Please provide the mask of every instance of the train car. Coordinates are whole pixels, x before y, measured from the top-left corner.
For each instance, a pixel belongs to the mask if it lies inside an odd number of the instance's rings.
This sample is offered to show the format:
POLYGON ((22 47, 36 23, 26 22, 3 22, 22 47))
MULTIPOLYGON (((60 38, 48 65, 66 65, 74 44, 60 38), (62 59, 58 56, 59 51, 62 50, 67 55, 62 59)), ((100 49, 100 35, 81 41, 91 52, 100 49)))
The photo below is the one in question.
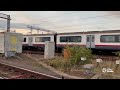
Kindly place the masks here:
POLYGON ((88 43, 90 47, 91 44, 92 47, 98 50, 106 50, 115 51, 119 51, 120 49, 120 30, 107 30, 109 31, 105 31, 93 32, 94 33, 90 36, 88 36, 88 38, 92 37, 91 38, 93 37, 93 42, 92 39, 87 41, 86 42, 86 46, 88 43))
POLYGON ((82 32, 66 33, 61 33, 57 34, 57 45, 56 45, 58 50, 62 50, 66 45, 71 46, 75 45, 82 46, 86 46, 84 47, 89 48, 93 50, 106 50, 115 51, 119 51, 120 49, 120 30, 108 30, 106 31, 98 31, 82 32))
POLYGON ((55 43, 56 51, 62 51, 62 50, 66 45, 69 46, 77 45, 79 46, 83 46, 87 48, 89 48, 93 50, 97 50, 102 51, 100 50, 119 51, 120 49, 120 30, 106 30, 108 31, 104 30, 106 31, 97 31, 81 32, 76 32, 66 33, 50 34, 40 34, 24 35, 23 38, 23 49, 31 49, 44 50, 45 41, 54 41, 55 43))
POLYGON ((62 51, 62 49, 66 46, 71 46, 76 45, 81 46, 85 46, 86 42, 85 36, 83 32, 77 32, 73 33, 61 33, 57 34, 56 38, 57 37, 56 41, 57 39, 56 43, 57 45, 56 46, 58 51, 62 51))
POLYGON ((39 50, 44 50, 45 42, 45 41, 49 41, 54 42, 55 40, 55 35, 53 34, 34 34, 30 35, 23 35, 23 44, 22 42, 23 46, 23 49, 31 49, 34 50, 32 49, 39 50))

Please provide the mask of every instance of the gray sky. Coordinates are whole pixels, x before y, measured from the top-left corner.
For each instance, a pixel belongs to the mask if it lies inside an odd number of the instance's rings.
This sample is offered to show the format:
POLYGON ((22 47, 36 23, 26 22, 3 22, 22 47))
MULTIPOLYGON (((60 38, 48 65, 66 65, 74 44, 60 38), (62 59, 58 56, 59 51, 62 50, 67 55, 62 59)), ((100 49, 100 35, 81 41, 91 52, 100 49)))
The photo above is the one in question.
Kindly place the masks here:
MULTIPOLYGON (((27 33, 29 32, 29 28, 28 30, 27 25, 33 25, 38 27, 47 29, 52 30, 53 30, 59 33, 60 32, 73 32, 90 31, 94 31, 107 30, 120 29, 120 24, 119 26, 120 18, 120 11, 0 11, 0 13, 3 13, 11 15, 11 29, 14 29, 18 31, 16 32, 27 33)), ((0 19, 0 28, 6 28, 6 20, 0 19)), ((35 30, 32 32, 36 33, 35 30)))

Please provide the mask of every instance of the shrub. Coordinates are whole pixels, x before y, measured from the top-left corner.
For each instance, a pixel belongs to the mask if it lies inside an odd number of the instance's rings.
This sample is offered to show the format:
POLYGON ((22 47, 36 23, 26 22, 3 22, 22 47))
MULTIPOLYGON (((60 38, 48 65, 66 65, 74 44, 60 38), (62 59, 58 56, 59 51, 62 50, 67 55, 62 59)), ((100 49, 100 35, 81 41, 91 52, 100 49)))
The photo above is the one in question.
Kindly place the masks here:
POLYGON ((76 46, 71 47, 67 46, 65 47, 69 52, 70 50, 70 58, 68 60, 64 60, 63 57, 58 57, 52 60, 49 60, 47 63, 51 66, 62 71, 66 71, 64 72, 68 71, 69 72, 72 68, 76 66, 81 65, 88 63, 90 63, 93 56, 91 50, 84 47, 76 46), (86 60, 84 61, 81 60, 81 57, 86 57, 86 60))
POLYGON ((49 65, 55 68, 63 67, 63 62, 60 60, 51 60, 49 63, 49 65))
POLYGON ((47 64, 53 67, 62 71, 70 71, 71 70, 71 66, 69 61, 67 61, 62 58, 59 58, 58 56, 58 58, 51 60, 48 61, 47 64))
POLYGON ((79 65, 77 64, 82 65, 88 63, 90 63, 93 56, 92 57, 92 53, 91 50, 84 47, 76 46, 75 45, 72 47, 66 46, 65 48, 70 51, 71 55, 70 57, 70 61, 72 65, 79 65), (81 60, 81 57, 86 57, 86 60, 84 61, 81 60))

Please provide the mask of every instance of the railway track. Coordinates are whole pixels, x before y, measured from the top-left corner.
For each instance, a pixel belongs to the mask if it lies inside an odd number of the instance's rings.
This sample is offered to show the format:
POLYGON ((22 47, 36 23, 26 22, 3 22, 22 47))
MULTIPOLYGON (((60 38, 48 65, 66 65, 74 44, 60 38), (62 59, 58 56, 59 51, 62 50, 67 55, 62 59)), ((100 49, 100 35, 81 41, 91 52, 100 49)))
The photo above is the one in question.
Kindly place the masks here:
MULTIPOLYGON (((112 55, 107 54, 103 54, 99 55, 97 54, 93 54, 95 55, 94 59, 100 58, 105 61, 105 60, 110 61, 116 61, 114 60, 118 59, 118 57, 112 54, 112 55)), ((30 54, 37 54, 44 55, 44 52, 38 51, 26 50, 28 51, 23 51, 23 53, 30 54)), ((61 53, 56 52, 55 55, 58 56, 63 56, 63 54, 61 53)))
MULTIPOLYGON (((26 50, 25 52, 25 50, 21 53, 30 54, 37 54, 44 55, 44 52, 42 51, 38 51, 26 50)), ((55 55, 60 56, 62 56, 62 53, 55 53, 55 55)))
POLYGON ((3 63, 0 62, 0 71, 1 71, 5 73, 6 73, 10 74, 6 77, 5 75, 5 77, 1 77, 1 79, 63 79, 61 78, 60 78, 49 75, 37 72, 22 68, 16 66, 10 65, 3 63))
POLYGON ((4 76, 0 77, 0 79, 9 79, 6 77, 2 77, 4 76))
POLYGON ((27 51, 29 50, 25 51, 25 50, 21 53, 32 54, 37 54, 44 55, 44 52, 38 51, 29 51, 31 50, 27 51))
POLYGON ((96 55, 94 59, 96 59, 100 58, 105 61, 115 61, 119 59, 117 56, 105 55, 96 55))

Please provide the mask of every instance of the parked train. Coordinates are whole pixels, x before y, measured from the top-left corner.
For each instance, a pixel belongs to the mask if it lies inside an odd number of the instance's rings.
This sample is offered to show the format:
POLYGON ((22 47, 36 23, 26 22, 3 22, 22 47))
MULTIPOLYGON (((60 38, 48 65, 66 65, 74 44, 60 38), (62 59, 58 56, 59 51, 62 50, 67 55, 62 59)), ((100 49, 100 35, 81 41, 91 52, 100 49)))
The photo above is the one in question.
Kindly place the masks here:
POLYGON ((81 32, 76 32, 66 33, 50 34, 41 34, 25 35, 23 36, 24 40, 23 41, 23 49, 40 49, 40 50, 44 49, 45 41, 53 41, 55 42, 55 46, 57 51, 61 51, 66 45, 72 46, 73 45, 83 46, 94 50, 108 50, 117 51, 115 50, 119 51, 120 49, 120 30, 109 30, 105 31, 97 31, 81 32))

